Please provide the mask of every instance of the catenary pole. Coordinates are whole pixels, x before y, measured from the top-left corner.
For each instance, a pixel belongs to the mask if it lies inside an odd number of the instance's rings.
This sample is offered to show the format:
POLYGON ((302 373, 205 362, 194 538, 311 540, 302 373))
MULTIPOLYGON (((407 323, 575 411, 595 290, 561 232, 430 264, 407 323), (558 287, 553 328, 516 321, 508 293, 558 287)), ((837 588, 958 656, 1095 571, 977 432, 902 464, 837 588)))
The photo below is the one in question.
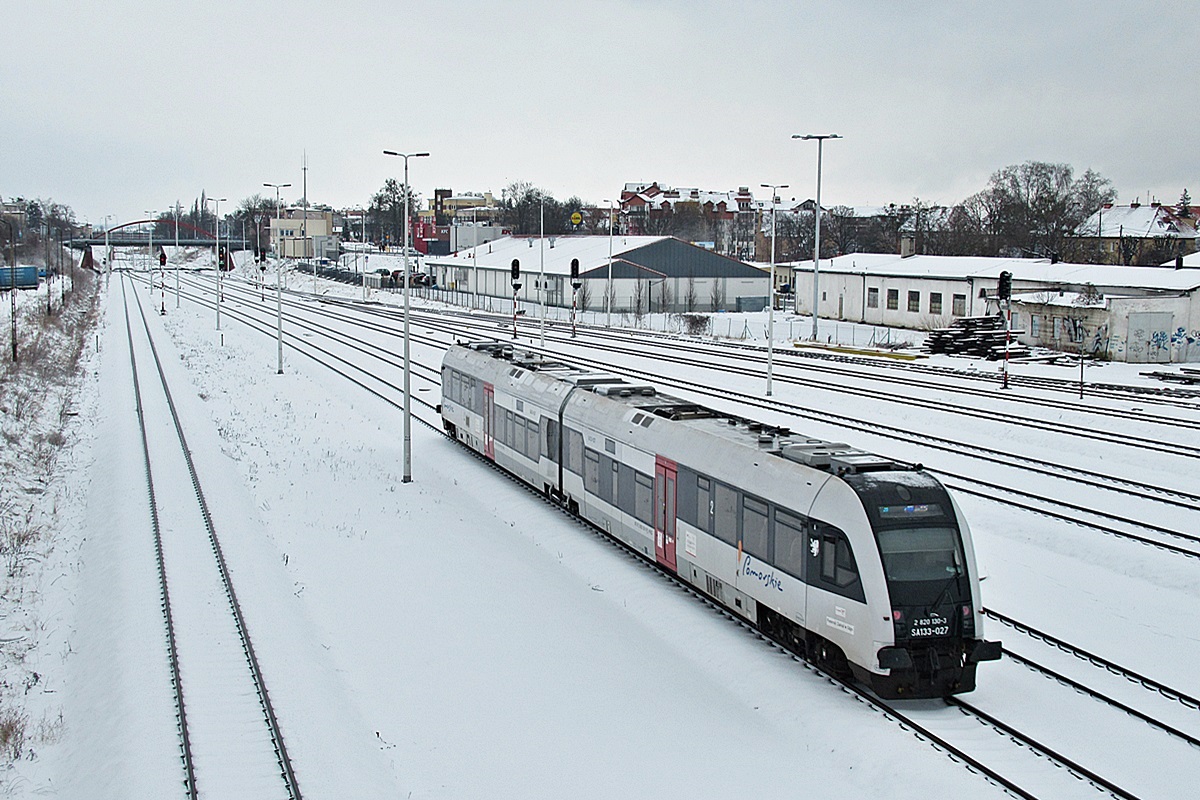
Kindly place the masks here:
POLYGON ((818 337, 819 281, 820 234, 820 223, 822 211, 821 204, 821 187, 823 142, 827 139, 835 139, 844 138, 837 134, 808 134, 802 135, 796 134, 792 138, 797 139, 818 141, 817 180, 814 216, 815 220, 814 235, 813 284, 812 327, 811 340, 816 341, 818 337))

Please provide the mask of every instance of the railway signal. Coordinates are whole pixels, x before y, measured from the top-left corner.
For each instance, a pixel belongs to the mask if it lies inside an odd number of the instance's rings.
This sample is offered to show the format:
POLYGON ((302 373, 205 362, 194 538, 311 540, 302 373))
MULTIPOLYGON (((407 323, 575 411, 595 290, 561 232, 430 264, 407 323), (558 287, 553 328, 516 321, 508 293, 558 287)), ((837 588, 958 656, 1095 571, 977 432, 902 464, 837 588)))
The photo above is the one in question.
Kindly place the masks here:
POLYGON ((1002 377, 1002 389, 1009 389, 1009 383, 1008 367, 1011 336, 1011 307, 1012 273, 1008 270, 1000 272, 997 290, 997 296, 1003 306, 1002 312, 1005 316, 1005 347, 1002 377))
POLYGON ((520 264, 519 259, 514 258, 511 263, 511 281, 513 288, 514 295, 513 304, 513 335, 514 341, 517 337, 517 311, 518 293, 521 286, 520 275, 520 264))
MULTIPOLYGON (((577 293, 582 284, 579 278, 579 259, 573 258, 570 263, 570 278, 573 291, 572 298, 571 321, 572 330, 571 334, 572 338, 576 338, 576 323, 577 293)), ((578 216, 578 211, 575 215, 578 216)))

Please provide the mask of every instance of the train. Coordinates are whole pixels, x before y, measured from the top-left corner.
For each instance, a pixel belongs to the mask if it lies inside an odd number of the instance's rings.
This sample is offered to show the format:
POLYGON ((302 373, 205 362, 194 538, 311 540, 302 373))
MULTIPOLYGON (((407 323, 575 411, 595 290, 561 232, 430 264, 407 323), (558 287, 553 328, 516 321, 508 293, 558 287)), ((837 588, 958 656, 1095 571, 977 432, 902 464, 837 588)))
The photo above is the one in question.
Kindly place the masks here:
POLYGON ((978 663, 1001 658, 1001 642, 984 640, 979 577, 970 530, 956 502, 943 485, 919 465, 900 463, 847 445, 803 436, 787 428, 732 415, 662 392, 653 385, 520 350, 502 341, 454 343, 443 356, 439 413, 450 436, 781 643, 834 674, 861 683, 884 699, 933 698, 974 691, 978 663))

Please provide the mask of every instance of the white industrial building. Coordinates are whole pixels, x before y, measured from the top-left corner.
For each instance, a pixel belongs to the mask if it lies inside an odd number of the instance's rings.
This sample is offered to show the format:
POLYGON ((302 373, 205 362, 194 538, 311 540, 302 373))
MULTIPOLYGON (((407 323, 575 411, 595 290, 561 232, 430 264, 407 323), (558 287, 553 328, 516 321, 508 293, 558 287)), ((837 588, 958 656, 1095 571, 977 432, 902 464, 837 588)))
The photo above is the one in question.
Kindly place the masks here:
MULTIPOLYGON (((902 256, 886 254, 850 254, 820 261, 818 272, 818 310, 821 317, 886 326, 926 330, 947 326, 956 317, 1000 313, 996 293, 1000 272, 1007 271, 1013 274, 1013 327, 1022 331, 1018 339, 1027 344, 1088 353, 1115 360, 1137 362, 1200 361, 1200 306, 1196 291, 1200 286, 1200 270, 1185 264, 1183 268, 1106 266, 1053 263, 1049 260, 943 256, 902 256)), ((797 313, 811 314, 813 302, 812 260, 783 266, 782 282, 793 282, 797 313)))
POLYGON ((518 300, 537 303, 544 273, 547 305, 569 307, 572 301, 571 262, 578 259, 580 282, 579 305, 580 309, 604 310, 611 265, 612 311, 701 312, 716 310, 757 310, 766 306, 769 278, 761 269, 669 236, 606 236, 506 237, 446 256, 427 256, 424 264, 439 287, 492 298, 512 298, 511 265, 518 260, 521 276, 518 300))

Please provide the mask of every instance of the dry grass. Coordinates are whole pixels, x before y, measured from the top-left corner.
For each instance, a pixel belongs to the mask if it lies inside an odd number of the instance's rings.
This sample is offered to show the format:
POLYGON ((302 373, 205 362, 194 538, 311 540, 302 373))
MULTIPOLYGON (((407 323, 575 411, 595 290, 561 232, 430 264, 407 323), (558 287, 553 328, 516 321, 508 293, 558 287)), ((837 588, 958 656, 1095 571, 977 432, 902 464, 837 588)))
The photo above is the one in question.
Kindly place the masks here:
POLYGON ((19 709, 10 706, 0 707, 0 760, 10 763, 21 758, 24 753, 29 722, 28 717, 19 709))

